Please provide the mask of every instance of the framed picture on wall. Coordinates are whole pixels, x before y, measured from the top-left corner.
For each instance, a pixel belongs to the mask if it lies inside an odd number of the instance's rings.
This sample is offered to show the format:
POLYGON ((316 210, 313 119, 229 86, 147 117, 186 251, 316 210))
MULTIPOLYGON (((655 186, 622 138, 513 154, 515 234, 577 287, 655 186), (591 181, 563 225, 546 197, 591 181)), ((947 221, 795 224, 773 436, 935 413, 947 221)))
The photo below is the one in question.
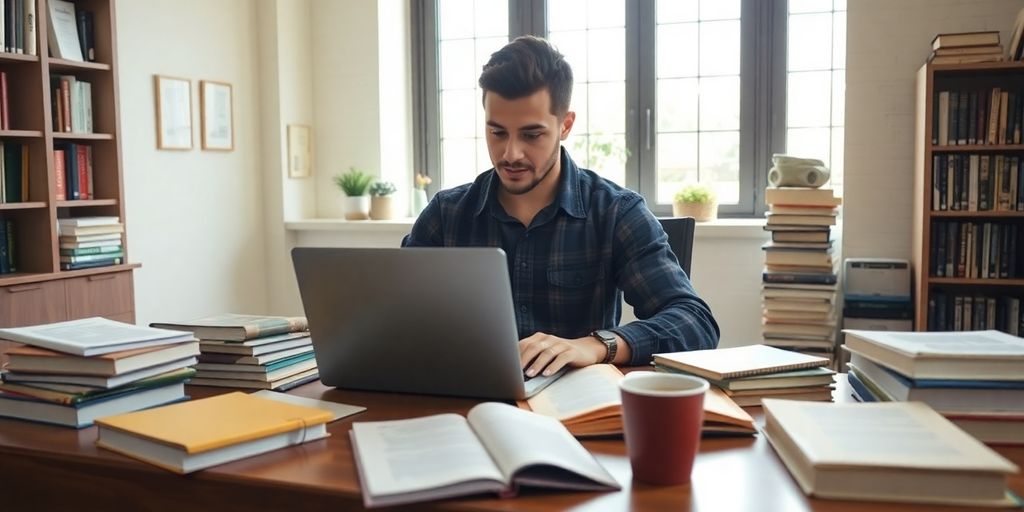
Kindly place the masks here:
POLYGON ((193 148, 192 135, 192 120, 191 81, 187 79, 155 75, 157 145, 158 149, 181 150, 188 150, 193 148))
POLYGON ((233 113, 232 102, 232 84, 207 80, 201 80, 200 85, 201 111, 201 131, 202 149, 207 150, 215 150, 230 151, 234 149, 233 113))
POLYGON ((312 162, 311 129, 308 125, 288 124, 287 129, 288 151, 288 174, 290 178, 305 178, 311 176, 312 172, 312 162))

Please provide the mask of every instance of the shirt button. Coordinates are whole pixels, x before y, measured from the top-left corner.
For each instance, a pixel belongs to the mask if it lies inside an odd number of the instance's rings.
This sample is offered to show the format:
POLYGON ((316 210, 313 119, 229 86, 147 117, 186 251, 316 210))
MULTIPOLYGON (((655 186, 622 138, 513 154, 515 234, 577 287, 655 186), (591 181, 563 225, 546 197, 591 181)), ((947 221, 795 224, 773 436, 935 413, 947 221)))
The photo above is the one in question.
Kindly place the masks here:
POLYGON ((524 262, 521 263, 521 268, 525 269, 526 268, 528 267, 528 263, 524 261, 524 262))
POLYGON ((528 309, 526 305, 522 305, 520 306, 520 310, 522 313, 526 313, 528 309))

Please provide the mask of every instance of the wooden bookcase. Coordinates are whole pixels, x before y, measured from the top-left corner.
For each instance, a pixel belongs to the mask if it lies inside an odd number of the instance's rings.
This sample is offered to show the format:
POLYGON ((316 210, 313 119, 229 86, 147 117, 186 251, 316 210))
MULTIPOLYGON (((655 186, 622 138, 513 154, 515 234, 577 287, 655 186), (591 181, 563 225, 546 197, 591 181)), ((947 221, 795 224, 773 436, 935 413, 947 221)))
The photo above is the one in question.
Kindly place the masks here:
MULTIPOLYGON (((124 223, 125 215, 119 118, 114 0, 74 0, 77 9, 94 12, 96 62, 77 62, 48 57, 47 0, 26 0, 36 2, 37 55, 0 53, 0 69, 7 73, 10 130, 0 130, 0 141, 27 144, 29 157, 28 196, 24 202, 0 204, 0 216, 13 221, 17 273, 0 274, 0 326, 9 327, 95 316, 104 316, 123 321, 134 322, 133 271, 137 263, 70 271, 60 270, 56 224, 59 218, 83 216, 118 216, 124 223), (61 133, 54 130, 51 113, 51 78, 55 75, 73 75, 92 84, 92 108, 94 133, 61 133), (62 141, 92 146, 95 200, 57 200, 53 147, 62 141)), ((125 253, 123 261, 129 261, 126 233, 121 238, 125 253)), ((5 348, 0 341, 0 355, 5 348)))
MULTIPOLYGON (((990 91, 996 87, 1018 93, 1017 115, 1024 118, 1024 61, 963 64, 925 65, 918 71, 916 100, 915 169, 912 254, 915 278, 915 329, 919 331, 930 330, 952 330, 954 310, 953 297, 959 296, 966 302, 970 296, 976 304, 979 297, 1003 300, 1014 297, 1020 299, 1024 311, 1024 211, 959 210, 935 208, 933 202, 945 194, 934 190, 935 178, 946 177, 948 190, 949 159, 970 159, 972 154, 985 159, 993 165, 996 157, 1020 159, 1020 178, 1024 180, 1024 135, 1020 142, 990 143, 986 140, 970 145, 942 144, 936 131, 942 111, 936 100, 941 91, 990 91), (1016 274, 1003 277, 959 275, 942 275, 934 268, 940 261, 945 262, 954 248, 950 246, 950 239, 960 240, 962 231, 954 238, 951 232, 970 224, 977 226, 980 241, 986 224, 995 232, 1017 231, 1016 249, 1000 250, 999 258, 1008 262, 1015 259, 1016 274)), ((967 160, 966 179, 968 191, 971 186, 971 162, 967 160)), ((969 330, 974 327, 972 318, 971 326, 963 323, 960 330, 969 330)), ((975 257, 985 254, 983 242, 975 257)), ((987 313, 992 304, 988 304, 981 310, 987 313)), ((985 328, 1007 329, 985 324, 985 328)))

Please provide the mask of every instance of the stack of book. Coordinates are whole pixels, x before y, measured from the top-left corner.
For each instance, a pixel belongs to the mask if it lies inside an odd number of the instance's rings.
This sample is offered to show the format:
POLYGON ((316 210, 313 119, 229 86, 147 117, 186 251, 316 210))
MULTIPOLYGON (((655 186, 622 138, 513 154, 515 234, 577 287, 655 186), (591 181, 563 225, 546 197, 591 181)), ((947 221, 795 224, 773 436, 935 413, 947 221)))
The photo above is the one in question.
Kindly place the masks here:
POLYGON ((283 391, 319 379, 319 373, 305 317, 282 317, 234 314, 224 314, 190 321, 173 323, 152 323, 154 327, 192 332, 200 341, 200 354, 195 368, 197 372, 190 384, 222 387, 268 389, 283 391))
POLYGON ((926 403, 955 424, 985 443, 1024 445, 1024 339, 996 331, 950 332, 902 332, 846 330, 845 348, 851 353, 848 376, 855 398, 861 401, 918 401, 926 403))
POLYGON ((122 242, 123 225, 118 217, 104 216, 94 216, 92 217, 81 217, 59 218, 58 223, 60 262, 62 271, 122 264, 124 254, 122 242))
POLYGON ((0 338, 26 344, 8 350, 9 361, 2 374, 3 381, 0 385, 0 416, 80 428, 91 425, 97 417, 128 412, 186 399, 183 383, 195 373, 189 366, 195 364, 199 346, 191 333, 135 326, 101 318, 86 319, 18 328, 0 329, 0 338))
POLYGON ((760 406, 762 398, 778 398, 811 401, 832 401, 834 371, 826 368, 829 358, 801 354, 765 345, 749 345, 731 348, 654 354, 655 371, 693 375, 707 379, 711 385, 719 388, 739 406, 760 406))
POLYGON ((1004 60, 1005 56, 1001 45, 998 31, 988 31, 984 32, 946 33, 936 35, 932 42, 933 49, 927 61, 933 64, 953 64, 987 62, 996 62, 1004 60))
POLYGON ((763 246, 766 263, 763 275, 763 330, 766 345, 818 355, 832 359, 836 321, 835 299, 837 278, 831 229, 836 223, 837 209, 841 202, 829 188, 780 187, 766 189, 766 201, 769 207, 765 229, 771 232, 771 240, 763 246))

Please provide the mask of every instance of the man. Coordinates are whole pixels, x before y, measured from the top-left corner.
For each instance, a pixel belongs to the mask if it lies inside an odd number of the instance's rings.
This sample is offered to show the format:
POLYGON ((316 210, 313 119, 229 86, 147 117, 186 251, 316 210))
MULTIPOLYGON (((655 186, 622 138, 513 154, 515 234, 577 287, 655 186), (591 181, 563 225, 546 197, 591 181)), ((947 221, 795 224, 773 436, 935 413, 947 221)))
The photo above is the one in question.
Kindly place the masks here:
POLYGON ((547 41, 531 35, 517 38, 490 57, 480 77, 486 121, 486 140, 494 168, 479 175, 475 182, 439 192, 420 215, 402 246, 497 246, 506 252, 519 333, 521 360, 526 375, 551 374, 566 366, 579 367, 597 363, 644 365, 650 362, 652 353, 716 348, 720 331, 707 304, 699 298, 669 248, 666 234, 637 193, 620 187, 588 170, 578 168, 561 144, 569 135, 576 116, 569 108, 573 79, 569 64, 547 41), (622 292, 639 320, 618 327, 622 292))

